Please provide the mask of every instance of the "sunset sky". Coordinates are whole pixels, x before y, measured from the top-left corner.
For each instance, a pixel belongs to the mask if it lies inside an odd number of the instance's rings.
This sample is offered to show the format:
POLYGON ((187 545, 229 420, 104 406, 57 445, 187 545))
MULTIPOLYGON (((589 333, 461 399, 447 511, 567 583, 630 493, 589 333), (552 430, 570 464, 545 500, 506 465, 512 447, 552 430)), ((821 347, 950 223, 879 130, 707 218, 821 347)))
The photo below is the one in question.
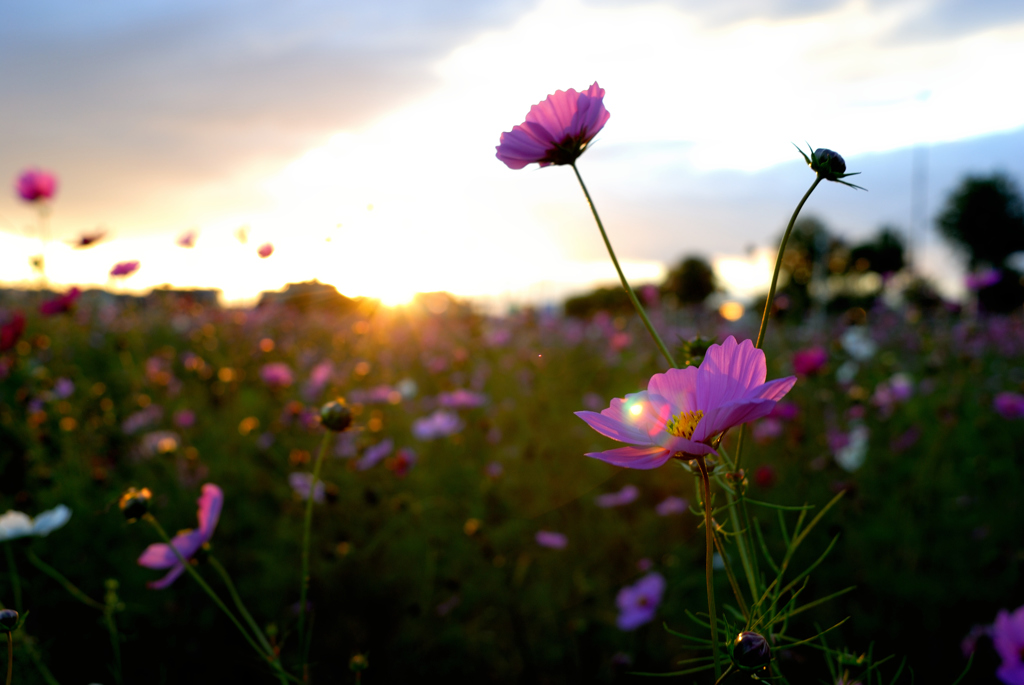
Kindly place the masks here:
MULTIPOLYGON (((686 253, 712 258, 735 295, 748 295, 769 278, 766 253, 812 177, 792 146, 806 142, 841 152, 868 194, 831 184, 819 190, 805 209, 851 239, 867 236, 885 222, 910 230, 912 160, 926 164, 929 217, 961 175, 1002 169, 1024 180, 1024 100, 1017 73, 1024 62, 1024 4, 1016 0, 854 2, 797 0, 696 2, 410 0, 378 2, 187 0, 40 0, 0 5, 0 179, 11 185, 24 168, 39 167, 57 172, 61 183, 51 216, 47 274, 54 284, 105 285, 114 262, 138 258, 142 268, 116 288, 143 290, 162 283, 221 288, 229 301, 243 301, 288 282, 319 278, 346 293, 400 302, 418 291, 440 290, 499 301, 552 299, 615 276, 570 168, 510 170, 493 157, 499 135, 522 121, 529 107, 555 90, 601 83, 612 118, 579 164, 630 277, 650 282, 686 253), (63 243, 101 226, 112 238, 89 250, 73 251, 63 243), (199 234, 194 249, 177 247, 175 239, 193 228, 199 234), (276 252, 262 261, 255 250, 269 241, 276 252), (248 226, 245 245, 235 235, 248 226)), ((39 251, 33 210, 10 191, 0 193, 0 284, 33 283, 28 258, 39 251)), ((918 264, 950 288, 956 287, 955 260, 934 235, 913 227, 918 264)))

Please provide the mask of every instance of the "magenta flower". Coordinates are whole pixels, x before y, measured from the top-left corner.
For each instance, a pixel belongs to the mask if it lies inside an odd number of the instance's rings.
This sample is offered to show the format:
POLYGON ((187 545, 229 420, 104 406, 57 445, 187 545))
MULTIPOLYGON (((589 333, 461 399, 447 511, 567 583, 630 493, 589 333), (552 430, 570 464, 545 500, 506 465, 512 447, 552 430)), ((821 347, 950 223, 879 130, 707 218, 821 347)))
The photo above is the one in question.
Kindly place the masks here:
POLYGON ((178 238, 176 242, 180 247, 189 248, 193 248, 197 237, 197 232, 193 229, 187 231, 178 238))
POLYGON ((260 371, 260 375, 264 383, 273 388, 278 388, 289 387, 293 382, 293 375, 289 366, 282 362, 273 362, 262 367, 260 371))
POLYGON ((69 312, 72 306, 82 293, 77 287, 72 287, 68 292, 63 295, 58 296, 42 303, 39 308, 40 313, 46 316, 52 316, 58 314, 69 312))
POLYGON ((793 364, 794 370, 797 374, 805 376, 815 374, 823 368, 828 360, 828 355, 825 349, 820 347, 813 347, 806 349, 797 351, 793 357, 793 364))
POLYGON ((13 348, 24 331, 26 322, 24 314, 20 311, 16 311, 8 315, 0 311, 0 353, 13 348))
POLYGON ((652 620, 662 599, 666 584, 664 578, 660 573, 652 572, 639 579, 635 584, 622 588, 617 595, 616 602, 620 612, 617 621, 618 627, 624 631, 631 631, 652 620))
POLYGON ((117 277, 130 275, 139 269, 140 261, 134 260, 132 261, 126 261, 117 263, 110 272, 110 276, 117 277))
POLYGON ((1004 610, 999 612, 991 629, 990 635, 994 646, 1003 661, 996 671, 997 678, 1008 685, 1024 685, 1024 605, 1011 614, 1004 610))
POLYGON ((438 395, 438 402, 442 407, 455 409, 466 408, 474 408, 479 407, 486 403, 487 399, 484 395, 464 389, 458 389, 451 392, 442 393, 438 395))
POLYGON ((535 161, 539 166, 571 164, 584 152, 588 144, 603 127, 610 116, 603 104, 604 91, 596 82, 584 92, 577 93, 574 89, 558 91, 530 109, 523 124, 513 127, 512 131, 501 134, 496 156, 511 169, 520 169, 535 161))
POLYGON ((626 505, 636 500, 639 495, 639 489, 633 485, 626 485, 620 491, 600 495, 595 498, 595 502, 598 507, 605 508, 612 508, 626 505))
POLYGON ((1009 419, 1017 419, 1024 418, 1024 395, 1013 392, 1001 392, 996 395, 993 402, 993 406, 997 413, 1004 418, 1009 419))
POLYGON ((662 517, 677 514, 683 513, 687 510, 689 505, 687 500, 676 496, 669 496, 658 504, 655 509, 657 514, 662 517))
POLYGON ((982 271, 968 274, 965 278, 965 285, 969 290, 976 291, 990 287, 1000 282, 1002 278, 1002 274, 999 270, 990 268, 982 271))
POLYGON ((554 531, 540 530, 535 534, 535 540, 540 546, 552 549, 563 549, 567 546, 568 538, 563 534, 554 531))
POLYGON ((39 169, 32 169, 24 171, 16 182, 16 191, 23 200, 30 202, 36 202, 48 200, 54 196, 57 186, 57 180, 55 174, 39 169))
POLYGON ((272 255, 274 248, 272 244, 267 243, 260 246, 257 251, 259 256, 262 258, 266 258, 272 255))
POLYGON ((367 470, 374 467, 378 463, 386 457, 389 456, 394 448, 394 443, 392 439, 388 438, 366 449, 363 456, 357 464, 357 469, 361 471, 367 470))
MULTIPOLYGON (((223 492, 216 484, 209 483, 202 485, 202 493, 198 501, 198 528, 194 530, 186 530, 178 533, 170 542, 187 561, 211 538, 218 522, 223 502, 223 492)), ((172 583, 185 571, 185 567, 170 546, 164 543, 155 543, 148 546, 138 559, 138 565, 154 569, 170 569, 163 579, 146 583, 152 589, 164 589, 172 583)))
POLYGON ((456 414, 443 410, 438 410, 429 416, 416 419, 412 426, 412 432, 415 437, 421 440, 431 440, 450 435, 459 431, 463 428, 463 423, 456 414))
POLYGON ((575 413, 600 434, 631 446, 586 455, 625 468, 654 469, 674 457, 699 456, 716 453, 711 443, 725 431, 737 425, 766 416, 795 383, 795 376, 766 382, 766 365, 764 353, 747 340, 739 344, 731 335, 723 344, 710 346, 699 368, 672 369, 652 377, 646 391, 613 399, 609 407, 600 413, 581 411, 575 413))

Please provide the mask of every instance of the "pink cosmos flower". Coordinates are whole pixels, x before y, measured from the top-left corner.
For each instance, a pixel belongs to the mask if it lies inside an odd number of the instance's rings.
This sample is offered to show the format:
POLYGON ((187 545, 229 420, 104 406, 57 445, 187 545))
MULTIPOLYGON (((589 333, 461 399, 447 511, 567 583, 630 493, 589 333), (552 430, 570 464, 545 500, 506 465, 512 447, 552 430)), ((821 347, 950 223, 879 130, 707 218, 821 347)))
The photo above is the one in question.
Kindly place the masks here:
POLYGON ((633 485, 626 485, 620 491, 600 495, 595 498, 595 502, 599 508, 612 508, 626 505, 636 500, 639 495, 639 489, 633 485))
POLYGON ((259 256, 262 258, 267 258, 273 253, 274 249, 273 244, 267 243, 260 246, 257 251, 259 256))
POLYGON ((445 410, 438 410, 429 416, 417 419, 413 422, 412 429, 413 435, 420 440, 431 440, 450 435, 459 431, 463 428, 463 423, 457 415, 445 410))
MULTIPOLYGON (((179 533, 171 540, 171 545, 180 552, 181 556, 188 560, 211 538, 218 522, 223 502, 223 492, 216 484, 208 483, 202 486, 202 493, 198 501, 198 528, 194 530, 186 530, 179 533)), ((155 543, 148 546, 138 559, 138 565, 154 569, 170 569, 166 576, 160 580, 146 583, 152 589, 164 589, 172 583, 185 571, 185 567, 168 544, 162 543, 155 543)))
POLYGON ((438 402, 442 407, 455 409, 466 408, 474 408, 479 407, 486 403, 487 399, 485 395, 464 389, 458 389, 453 391, 442 393, 438 395, 438 402))
POLYGON ((57 180, 55 174, 39 169, 31 169, 23 172, 16 182, 16 191, 23 200, 30 202, 37 202, 50 199, 54 196, 57 186, 57 180))
POLYGON ((793 357, 793 364, 794 370, 797 374, 805 376, 815 374, 823 368, 828 360, 828 355, 825 349, 820 347, 813 347, 806 349, 797 351, 793 357))
POLYGON ((363 471, 372 468, 378 463, 386 457, 389 456, 394 448, 394 441, 390 438, 388 438, 366 449, 363 456, 357 464, 358 470, 363 471))
POLYGON ((542 102, 531 107, 523 124, 513 127, 512 131, 501 134, 496 156, 511 169, 520 169, 535 161, 539 166, 571 164, 583 153, 589 143, 603 127, 610 116, 603 104, 604 91, 596 82, 584 92, 577 93, 574 89, 557 91, 542 102))
POLYGON ((0 353, 13 348, 24 331, 26 322, 24 314, 20 311, 15 311, 9 315, 0 311, 0 353))
POLYGON ((1009 419, 1017 419, 1024 418, 1024 395, 1013 392, 1001 392, 996 395, 993 402, 994 409, 1004 418, 1009 419))
POLYGON ((39 308, 40 313, 46 316, 52 316, 58 314, 69 312, 72 306, 82 292, 76 287, 72 287, 68 292, 55 298, 46 301, 41 304, 39 308))
POLYGON ((721 434, 734 426, 766 416, 795 383, 795 376, 766 382, 766 365, 764 353, 747 340, 739 344, 731 335, 723 344, 710 346, 699 368, 691 366, 653 375, 646 391, 611 400, 611 405, 600 413, 581 411, 575 413, 600 434, 631 446, 586 455, 624 468, 654 469, 674 457, 699 456, 716 453, 711 444, 721 434))
POLYGON ((670 496, 660 502, 656 507, 656 513, 663 517, 675 514, 683 513, 687 510, 689 505, 687 500, 676 496, 670 496))
POLYGON ((194 229, 187 231, 178 238, 176 242, 180 247, 189 248, 193 248, 197 237, 197 233, 194 229))
POLYGON ((1000 282, 1002 278, 1001 271, 994 269, 988 269, 982 271, 968 274, 965 278, 965 285, 969 290, 976 291, 990 287, 1000 282))
POLYGON ((1024 605, 1010 614, 1004 609, 999 612, 991 629, 990 635, 994 646, 1003 661, 996 671, 997 678, 1008 685, 1024 685, 1024 605))
POLYGON ((652 620, 662 599, 666 584, 663 576, 655 571, 641 578, 633 585, 622 588, 617 595, 616 602, 620 612, 617 621, 618 628, 624 631, 631 631, 652 620))
POLYGON ((260 375, 265 384, 273 388, 280 388, 292 386, 293 381, 293 375, 289 366, 282 362, 273 362, 263 366, 260 371, 260 375))
POLYGON ((136 260, 132 261, 126 261, 117 263, 110 272, 110 276, 117 277, 130 275, 140 268, 140 262, 136 260))
POLYGON ((565 535, 554 531, 540 530, 535 534, 535 540, 540 546, 552 549, 563 549, 567 546, 568 540, 565 535))

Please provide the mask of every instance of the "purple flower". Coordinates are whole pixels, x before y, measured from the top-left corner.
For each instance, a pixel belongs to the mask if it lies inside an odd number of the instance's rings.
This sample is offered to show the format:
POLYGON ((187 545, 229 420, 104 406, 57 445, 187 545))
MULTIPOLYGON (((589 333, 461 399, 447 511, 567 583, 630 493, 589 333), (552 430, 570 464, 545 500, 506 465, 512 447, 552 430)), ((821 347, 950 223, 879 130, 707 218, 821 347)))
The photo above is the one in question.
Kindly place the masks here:
POLYGON ((633 485, 626 485, 620 491, 600 495, 595 498, 595 502, 599 508, 612 508, 626 505, 636 500, 639 495, 639 489, 633 485))
MULTIPOLYGON (((311 473, 305 472, 294 472, 289 474, 289 483, 294 492, 303 500, 309 499, 313 477, 311 473)), ((317 481, 315 485, 312 489, 314 502, 319 503, 323 503, 325 499, 325 487, 323 481, 317 481)))
POLYGON ((496 156, 511 169, 520 169, 535 161, 539 166, 571 164, 583 153, 589 143, 603 127, 610 116, 603 104, 604 91, 596 82, 584 92, 578 93, 573 89, 558 91, 530 109, 523 124, 513 127, 512 131, 502 133, 496 156))
POLYGON ((458 389, 451 392, 442 393, 438 395, 438 403, 443 407, 452 409, 471 408, 479 407, 486 403, 487 399, 484 395, 464 389, 458 389))
POLYGON ((766 416, 795 383, 795 376, 766 382, 766 365, 764 353, 747 340, 740 344, 731 335, 723 344, 710 346, 699 368, 691 366, 653 375, 646 391, 613 399, 609 407, 600 413, 581 411, 575 414, 602 435, 632 445, 586 455, 624 468, 654 469, 674 457, 697 456, 716 453, 709 443, 729 428, 766 416))
POLYGON ((122 424, 122 431, 127 434, 133 434, 158 422, 163 417, 163 411, 161 407, 157 405, 151 405, 126 417, 122 424))
POLYGON ((260 371, 260 375, 265 384, 273 388, 278 388, 289 387, 293 381, 293 375, 289 366, 282 362, 274 362, 263 366, 260 371))
POLYGON ((993 403, 994 408, 1003 418, 1010 419, 1015 419, 1024 418, 1024 395, 1013 392, 1001 392, 995 396, 993 403))
POLYGON ((991 638, 995 649, 1002 659, 1002 663, 996 671, 997 678, 1008 685, 1024 685, 1024 638, 1024 605, 1010 614, 1005 609, 999 612, 991 629, 991 638))
POLYGON ((18 310, 8 315, 4 312, 0 312, 0 353, 13 348, 24 331, 25 325, 25 317, 23 313, 18 310))
POLYGON ((502 476, 504 472, 504 467, 500 462, 492 461, 486 466, 485 471, 486 475, 492 479, 496 479, 502 476))
POLYGON ((689 505, 687 500, 676 496, 669 496, 656 506, 656 513, 660 516, 667 516, 680 513, 687 511, 689 505))
POLYGON ((195 411, 188 409, 183 409, 176 412, 173 417, 174 424, 180 428, 190 428, 195 424, 196 416, 195 411))
POLYGON ((41 304, 39 308, 40 313, 46 316, 50 316, 70 311, 71 308, 82 292, 76 287, 72 287, 67 293, 46 301, 41 304))
POLYGON ((538 545, 552 549, 563 549, 567 546, 568 538, 563 534, 557 532, 541 530, 536 533, 535 539, 538 545))
MULTIPOLYGON (((189 560, 212 536, 218 522, 223 502, 223 493, 217 485, 210 483, 202 485, 202 493, 198 501, 198 528, 194 530, 186 530, 179 533, 171 540, 171 544, 185 560, 189 560)), ((170 569, 166 576, 160 580, 146 583, 152 589, 164 589, 172 583, 185 571, 185 567, 170 546, 164 543, 155 543, 148 546, 138 559, 138 565, 154 569, 170 569)))
POLYGON ((806 349, 797 351, 793 357, 793 364, 794 370, 797 374, 806 376, 814 374, 822 369, 828 361, 828 355, 825 349, 820 347, 813 347, 806 349))
POLYGON ((364 471, 370 469, 386 457, 391 454, 394 444, 392 439, 388 438, 366 449, 362 458, 357 463, 357 470, 364 471))
POLYGON ((443 410, 438 410, 429 416, 414 420, 412 427, 412 432, 415 437, 421 440, 430 440, 450 435, 462 429, 463 423, 456 414, 443 410))
POLYGON ((975 291, 990 287, 1000 282, 1002 278, 1001 272, 996 269, 988 269, 983 271, 968 274, 965 278, 965 286, 970 290, 975 291))
POLYGON ((310 373, 309 379, 302 390, 303 398, 310 402, 314 401, 322 392, 329 381, 334 369, 333 364, 330 360, 325 360, 314 366, 310 373))
POLYGON ((61 377, 55 381, 53 392, 56 399, 66 399, 74 393, 75 387, 74 383, 69 378, 61 377))
POLYGON ((16 182, 16 192, 24 200, 30 202, 37 202, 51 199, 55 194, 57 186, 57 180, 55 174, 39 169, 31 169, 23 172, 16 182))
POLYGON ((619 609, 617 624, 620 629, 626 631, 631 631, 652 620, 661 602, 665 587, 665 579, 659 572, 652 572, 639 579, 635 584, 622 588, 617 595, 616 602, 619 609))
POLYGON ((110 272, 111 277, 129 276, 140 268, 140 262, 136 260, 132 261, 126 261, 117 263, 110 272))
POLYGON ((398 450, 393 458, 386 461, 385 466, 399 478, 404 478, 417 462, 417 455, 411 448, 403 447, 398 450))

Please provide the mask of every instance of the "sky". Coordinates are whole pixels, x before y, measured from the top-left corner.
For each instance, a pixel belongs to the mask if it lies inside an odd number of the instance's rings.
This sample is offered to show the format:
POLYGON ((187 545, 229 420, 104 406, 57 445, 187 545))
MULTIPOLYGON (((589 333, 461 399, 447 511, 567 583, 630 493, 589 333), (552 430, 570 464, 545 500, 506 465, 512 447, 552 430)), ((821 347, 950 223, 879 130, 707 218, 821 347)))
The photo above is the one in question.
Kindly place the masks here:
MULTIPOLYGON (((555 299, 616 278, 574 176, 566 167, 511 171, 493 157, 499 135, 522 121, 529 107, 556 90, 601 84, 611 119, 579 164, 631 281, 655 282, 683 255, 709 258, 734 296, 749 296, 767 283, 773 242, 813 177, 792 146, 807 143, 840 151, 868 193, 826 183, 804 209, 850 240, 868 236, 884 223, 901 227, 910 236, 918 266, 954 294, 960 279, 957 260, 929 228, 945 197, 964 174, 1002 170, 1024 179, 1024 100, 1012 66, 1024 64, 1024 3, 998 0, 777 1, 748 0, 639 2, 564 0, 408 0, 367 3, 308 0, 40 1, 0 4, 0 181, 33 166, 57 172, 61 183, 48 219, 47 275, 54 286, 97 285, 137 292, 158 285, 220 288, 228 302, 250 302, 258 292, 317 277, 346 293, 402 302, 418 291, 444 290, 494 304, 555 299), (72 250, 66 242, 101 228, 109 238, 88 250, 72 250), (138 273, 116 281, 107 274, 116 261, 140 260, 138 273), (926 210, 913 219, 911 177, 917 172, 926 210), (189 229, 198 235, 190 250, 174 244, 189 229), (260 260, 255 250, 273 243, 274 255, 260 260)), ((41 249, 36 213, 12 193, 0 193, 0 285, 36 284, 28 260, 41 249)))

